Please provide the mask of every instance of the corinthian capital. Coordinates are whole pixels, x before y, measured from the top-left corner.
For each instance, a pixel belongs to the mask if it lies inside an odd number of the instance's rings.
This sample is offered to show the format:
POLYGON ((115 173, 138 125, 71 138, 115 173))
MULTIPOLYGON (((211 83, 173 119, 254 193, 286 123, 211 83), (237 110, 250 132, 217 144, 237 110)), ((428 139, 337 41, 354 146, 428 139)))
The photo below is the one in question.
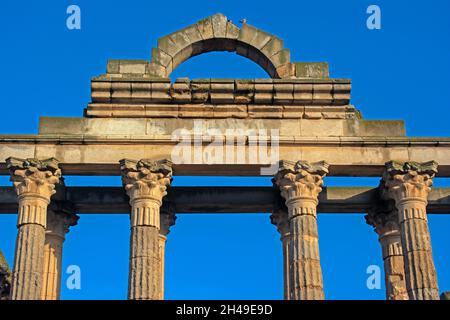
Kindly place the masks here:
POLYGON ((5 161, 10 172, 11 180, 19 197, 29 194, 32 195, 37 195, 45 198, 49 200, 51 196, 55 193, 55 185, 60 182, 61 175, 61 171, 58 166, 58 162, 56 159, 52 158, 46 160, 28 159, 22 159, 10 157, 5 161))
POLYGON ((392 200, 387 201, 381 201, 368 211, 368 213, 365 217, 366 223, 374 227, 374 231, 380 236, 382 236, 395 233, 396 235, 399 231, 398 212, 392 200))
POLYGON ((317 200, 318 195, 322 190, 324 176, 328 173, 329 164, 324 161, 313 163, 311 163, 304 161, 293 162, 289 161, 280 161, 278 172, 272 180, 280 189, 282 197, 288 200, 299 197, 317 200))
POLYGON ((397 202, 406 199, 414 198, 426 201, 432 185, 432 180, 436 173, 438 165, 435 161, 431 161, 422 163, 412 162, 401 162, 391 161, 386 163, 386 168, 382 178, 380 187, 384 198, 393 199, 397 202))
POLYGON ((161 201, 163 197, 167 194, 166 189, 170 185, 172 178, 172 163, 168 160, 153 161, 143 160, 136 161, 134 160, 124 159, 120 161, 122 176, 122 181, 126 191, 131 200, 142 198, 152 198, 161 201))

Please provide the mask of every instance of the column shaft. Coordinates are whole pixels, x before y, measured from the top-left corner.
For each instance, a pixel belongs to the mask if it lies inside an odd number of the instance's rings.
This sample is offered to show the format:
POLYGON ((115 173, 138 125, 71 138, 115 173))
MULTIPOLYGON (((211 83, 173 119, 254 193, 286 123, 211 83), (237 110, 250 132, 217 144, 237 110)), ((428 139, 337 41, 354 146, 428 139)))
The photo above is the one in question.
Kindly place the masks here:
POLYGON ((38 300, 40 297, 40 292, 42 279, 46 217, 46 211, 48 203, 47 199, 23 196, 19 200, 18 227, 18 232, 16 242, 16 247, 11 289, 11 300, 38 300))
POLYGON ((159 244, 160 264, 160 271, 159 275, 160 287, 160 295, 159 299, 164 301, 164 283, 165 263, 165 246, 167 238, 166 236, 160 234, 159 237, 159 244))
POLYGON ((159 222, 159 209, 160 205, 157 201, 143 201, 133 204, 132 211, 132 222, 130 248, 129 285, 129 299, 138 300, 155 300, 160 299, 160 261, 159 238, 159 222))
POLYGON ((403 248, 403 252, 405 264, 405 272, 408 294, 411 300, 439 300, 439 294, 435 267, 432 255, 431 243, 427 220, 426 207, 426 203, 422 201, 402 201, 398 206, 403 248))
POLYGON ((282 241, 283 263, 283 269, 284 291, 284 299, 289 301, 290 297, 290 293, 291 289, 290 290, 292 280, 290 279, 292 274, 290 270, 290 253, 291 247, 290 249, 291 238, 289 234, 288 235, 282 236, 281 241, 282 241))
POLYGON ((406 286, 410 300, 439 300, 439 294, 435 267, 433 261, 430 236, 428 225, 426 209, 428 195, 431 190, 432 180, 436 174, 438 165, 435 161, 431 161, 422 163, 412 162, 402 162, 391 161, 386 164, 386 168, 381 181, 382 193, 383 197, 393 199, 398 211, 398 222, 400 226, 401 239, 404 259, 406 286))
POLYGON ((379 241, 382 248, 382 253, 384 264, 386 291, 386 296, 387 300, 408 300, 405 281, 404 262, 401 241, 399 231, 394 234, 390 234, 380 235, 379 241))
POLYGON ((292 275, 290 287, 290 300, 320 300, 324 299, 322 272, 320 261, 316 215, 316 209, 317 201, 288 201, 287 205, 289 209, 291 242, 290 251, 290 271, 292 275))
POLYGON ((50 235, 47 233, 45 237, 44 253, 43 266, 44 264, 43 273, 43 278, 41 292, 41 300, 59 300, 60 298, 61 277, 62 269, 62 250, 64 239, 59 236, 55 235, 50 235))

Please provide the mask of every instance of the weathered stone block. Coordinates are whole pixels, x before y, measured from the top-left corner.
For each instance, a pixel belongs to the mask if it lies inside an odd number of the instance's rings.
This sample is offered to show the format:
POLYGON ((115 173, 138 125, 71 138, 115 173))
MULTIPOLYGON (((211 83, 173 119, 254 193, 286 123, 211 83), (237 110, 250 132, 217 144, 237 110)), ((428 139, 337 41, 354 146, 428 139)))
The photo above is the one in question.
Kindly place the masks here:
POLYGON ((196 23, 199 31, 203 40, 210 39, 214 37, 214 33, 213 31, 211 17, 206 18, 196 23))
POLYGON ((170 90, 171 85, 170 80, 166 82, 152 82, 151 87, 152 85, 152 101, 155 102, 167 102, 171 101, 170 90))
POLYGON ((293 102, 294 96, 293 97, 294 84, 292 83, 282 83, 274 82, 274 103, 279 104, 290 104, 293 102))
POLYGON ((246 118, 248 115, 247 109, 247 105, 215 105, 213 108, 214 118, 246 118))
POLYGON ((264 48, 263 47, 271 40, 272 36, 272 35, 265 32, 261 30, 247 24, 243 24, 241 28, 239 33, 238 40, 243 41, 241 42, 247 43, 258 49, 264 48))
POLYGON ((247 104, 252 102, 254 97, 254 85, 253 81, 249 80, 248 81, 242 80, 236 80, 235 83, 235 87, 234 102, 236 103, 243 104, 247 104))
POLYGON ((259 104, 271 104, 273 101, 273 84, 271 79, 263 83, 260 79, 257 83, 255 80, 254 87, 255 85, 254 103, 259 104))
POLYGON ((313 95, 313 85, 309 83, 295 83, 294 86, 293 93, 294 99, 294 103, 305 104, 310 104, 312 103, 313 95))
POLYGON ((333 97, 332 93, 333 89, 333 85, 332 84, 328 84, 314 83, 313 86, 313 104, 319 104, 317 105, 324 104, 331 104, 333 101, 333 97))
POLYGON ((282 118, 283 112, 283 107, 281 106, 265 105, 249 105, 248 108, 248 114, 250 118, 282 118))
POLYGON ((231 80, 226 80, 223 82, 218 83, 217 80, 212 80, 211 83, 211 88, 210 97, 211 103, 215 104, 216 103, 220 104, 227 103, 233 103, 234 101, 234 80, 230 79, 231 80))
POLYGON ((295 62, 295 76, 299 78, 328 78, 329 76, 329 72, 328 63, 324 62, 295 62))
POLYGON ((277 53, 270 57, 270 59, 272 62, 275 68, 277 68, 287 63, 290 63, 290 50, 288 49, 284 49, 282 50, 277 52, 277 53))
POLYGON ((190 83, 189 79, 185 78, 178 78, 171 88, 171 95, 174 102, 180 103, 184 103, 191 102, 191 98, 190 83))
POLYGON ((131 98, 133 101, 133 103, 138 102, 149 102, 151 99, 151 93, 152 91, 150 82, 134 82, 132 83, 131 84, 131 98))
POLYGON ((239 28, 230 21, 228 21, 227 24, 226 34, 226 38, 233 39, 237 39, 239 35, 239 28))
POLYGON ((199 105, 185 104, 183 105, 179 105, 179 117, 186 118, 210 118, 214 117, 213 106, 211 105, 199 105))
POLYGON ((146 73, 147 67, 148 62, 144 60, 121 60, 119 66, 119 73, 126 74, 142 74, 146 73))
POLYGON ((91 81, 91 98, 93 102, 110 102, 111 100, 111 82, 107 81, 91 81))
POLYGON ((111 85, 111 101, 114 102, 129 101, 131 98, 131 83, 129 82, 112 82, 111 85))
POLYGON ((305 108, 304 106, 288 105, 284 105, 283 108, 283 118, 294 118, 292 119, 299 118, 303 118, 305 108))
POLYGON ((216 14, 211 17, 211 19, 214 37, 219 38, 224 38, 226 37, 227 25, 227 18, 222 14, 216 14))
POLYGON ((192 101, 198 103, 202 103, 207 102, 209 98, 210 88, 211 86, 209 78, 208 80, 192 80, 191 83, 191 89, 192 101))

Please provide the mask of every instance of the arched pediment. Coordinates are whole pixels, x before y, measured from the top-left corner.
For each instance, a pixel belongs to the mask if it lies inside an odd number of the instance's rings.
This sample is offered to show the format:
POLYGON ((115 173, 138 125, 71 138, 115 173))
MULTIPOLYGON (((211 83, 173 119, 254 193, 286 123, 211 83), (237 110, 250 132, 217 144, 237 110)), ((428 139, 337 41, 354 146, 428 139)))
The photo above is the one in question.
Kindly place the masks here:
POLYGON ((295 76, 295 65, 290 62, 290 50, 283 47, 283 40, 273 35, 244 23, 240 29, 222 14, 216 14, 180 30, 158 39, 157 47, 152 49, 152 58, 149 67, 150 73, 156 76, 166 78, 182 63, 192 57, 204 53, 214 51, 225 51, 234 52, 253 61, 262 67, 271 78, 289 78, 295 76))
POLYGON ((290 50, 283 47, 283 40, 273 35, 245 23, 244 22, 240 28, 225 16, 219 13, 199 21, 189 26, 158 39, 157 46, 153 48, 150 61, 146 60, 109 60, 106 75, 102 75, 96 78, 101 79, 125 78, 168 79, 173 71, 183 62, 194 56, 213 51, 223 51, 234 52, 253 61, 263 68, 272 79, 313 78, 321 79, 329 77, 328 66, 327 62, 291 62, 290 50))

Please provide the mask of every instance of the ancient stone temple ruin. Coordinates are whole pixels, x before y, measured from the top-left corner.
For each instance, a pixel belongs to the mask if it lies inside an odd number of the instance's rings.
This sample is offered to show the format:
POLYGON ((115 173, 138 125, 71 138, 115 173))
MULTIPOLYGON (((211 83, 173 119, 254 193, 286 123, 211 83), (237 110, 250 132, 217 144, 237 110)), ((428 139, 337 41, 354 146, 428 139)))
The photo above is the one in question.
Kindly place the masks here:
POLYGON ((109 60, 105 73, 91 80, 91 101, 80 118, 41 117, 38 134, 29 135, 0 135, 0 174, 11 176, 12 186, 0 188, 0 213, 17 212, 17 236, 14 262, 10 279, 10 299, 58 299, 60 295, 61 263, 65 235, 70 228, 75 234, 79 215, 91 213, 130 213, 131 226, 128 299, 163 299, 165 241, 176 214, 197 213, 270 213, 272 222, 280 231, 283 254, 285 299, 325 299, 318 242, 317 213, 366 213, 367 233, 373 228, 379 237, 380 253, 384 260, 387 299, 440 299, 426 214, 450 213, 450 188, 431 188, 434 177, 450 177, 450 138, 415 138, 406 136, 403 121, 365 120, 350 102, 351 80, 330 78, 327 63, 293 62, 281 39, 245 23, 240 28, 220 13, 159 39, 150 60, 109 60), (268 79, 170 79, 172 71, 189 58, 209 51, 231 51, 252 60, 267 72, 268 79), (171 187, 172 179, 181 176, 273 176, 273 187, 171 187), (122 176, 123 187, 72 187, 64 185, 64 177, 69 175, 122 176), (380 177, 379 188, 347 187, 325 187, 324 176, 380 177))

